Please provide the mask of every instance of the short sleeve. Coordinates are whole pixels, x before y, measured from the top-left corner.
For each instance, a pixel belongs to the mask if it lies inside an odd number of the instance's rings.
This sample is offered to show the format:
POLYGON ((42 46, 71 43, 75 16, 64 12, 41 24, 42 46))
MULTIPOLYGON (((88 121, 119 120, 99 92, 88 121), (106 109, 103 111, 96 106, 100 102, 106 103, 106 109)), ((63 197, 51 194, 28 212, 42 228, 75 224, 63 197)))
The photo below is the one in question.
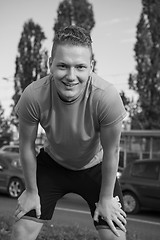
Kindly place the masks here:
POLYGON ((119 122, 123 120, 126 116, 126 112, 121 98, 120 95, 116 89, 113 85, 109 85, 111 86, 104 90, 103 90, 100 96, 100 98, 98 106, 98 110, 99 122, 100 126, 107 126, 118 123, 119 122))
POLYGON ((31 87, 31 83, 24 91, 21 96, 15 108, 15 111, 19 118, 20 118, 31 124, 35 124, 35 123, 39 122, 39 108, 38 104, 34 98, 34 94, 31 87))

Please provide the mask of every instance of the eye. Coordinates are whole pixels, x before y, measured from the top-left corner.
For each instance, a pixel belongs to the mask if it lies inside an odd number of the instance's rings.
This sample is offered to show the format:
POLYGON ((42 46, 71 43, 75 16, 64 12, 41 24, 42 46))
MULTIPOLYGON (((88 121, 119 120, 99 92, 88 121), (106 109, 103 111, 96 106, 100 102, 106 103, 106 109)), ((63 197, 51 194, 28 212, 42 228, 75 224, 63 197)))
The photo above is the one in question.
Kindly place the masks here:
POLYGON ((67 65, 62 63, 57 65, 59 69, 63 70, 67 69, 67 65))
POLYGON ((86 66, 84 65, 79 65, 75 67, 80 71, 82 71, 86 69, 86 66))

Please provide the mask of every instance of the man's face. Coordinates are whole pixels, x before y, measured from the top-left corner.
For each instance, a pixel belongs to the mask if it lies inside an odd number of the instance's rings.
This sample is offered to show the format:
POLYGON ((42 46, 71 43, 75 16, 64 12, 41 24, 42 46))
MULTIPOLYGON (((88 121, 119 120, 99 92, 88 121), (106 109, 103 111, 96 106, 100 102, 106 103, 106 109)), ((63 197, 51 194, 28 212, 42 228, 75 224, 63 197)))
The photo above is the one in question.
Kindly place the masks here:
POLYGON ((53 76, 57 90, 61 98, 65 101, 72 101, 74 100, 81 94, 85 87, 90 74, 92 70, 92 66, 93 64, 91 60, 91 52, 89 48, 87 47, 80 46, 66 45, 58 45, 55 51, 53 59, 51 57, 49 61, 50 65, 50 70, 53 75, 53 76))

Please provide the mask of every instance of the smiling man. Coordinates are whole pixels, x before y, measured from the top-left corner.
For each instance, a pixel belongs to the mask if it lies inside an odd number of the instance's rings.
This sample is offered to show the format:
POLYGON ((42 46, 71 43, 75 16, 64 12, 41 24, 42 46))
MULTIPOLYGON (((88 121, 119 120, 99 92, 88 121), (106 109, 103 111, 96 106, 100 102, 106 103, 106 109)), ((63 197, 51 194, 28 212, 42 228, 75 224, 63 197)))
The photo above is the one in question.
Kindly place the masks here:
POLYGON ((87 48, 88 47, 78 46, 80 47, 70 45, 66 44, 68 45, 61 45, 57 46, 57 49, 55 53, 53 52, 52 56, 49 61, 50 65, 50 70, 53 75, 54 80, 57 91, 58 92, 61 99, 65 101, 72 101, 79 97, 85 89, 86 83, 90 74, 91 74, 93 62, 88 56, 91 56, 91 49, 87 48))
POLYGON ((84 198, 88 203, 95 226, 102 240, 118 239, 125 240, 126 223, 121 191, 116 175, 119 158, 119 145, 122 125, 122 121, 126 114, 125 110, 120 97, 118 93, 112 84, 102 79, 92 72, 93 67, 92 48, 92 42, 89 34, 82 28, 74 26, 70 26, 57 33, 54 39, 51 55, 49 60, 50 74, 42 79, 36 81, 29 85, 23 93, 16 107, 16 110, 19 117, 19 127, 20 155, 25 178, 26 189, 19 198, 15 215, 16 220, 13 229, 12 240, 32 240, 36 238, 44 222, 51 219, 57 202, 62 197, 66 194, 72 192, 78 194, 84 198), (46 133, 47 139, 37 158, 35 151, 35 143, 39 122, 46 133))

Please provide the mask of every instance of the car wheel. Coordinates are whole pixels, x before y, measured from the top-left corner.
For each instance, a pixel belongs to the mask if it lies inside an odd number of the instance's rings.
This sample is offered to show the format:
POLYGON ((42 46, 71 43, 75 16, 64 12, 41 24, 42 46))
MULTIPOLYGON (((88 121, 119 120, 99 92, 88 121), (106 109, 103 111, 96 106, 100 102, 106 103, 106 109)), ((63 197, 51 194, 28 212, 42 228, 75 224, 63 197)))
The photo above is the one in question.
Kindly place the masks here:
POLYGON ((18 198, 20 196, 24 189, 24 186, 22 182, 19 178, 12 178, 9 183, 8 187, 8 191, 9 195, 13 198, 18 198))
POLYGON ((134 214, 138 213, 140 209, 140 205, 138 200, 136 196, 131 192, 124 192, 123 195, 124 204, 124 208, 125 212, 130 214, 134 214))

